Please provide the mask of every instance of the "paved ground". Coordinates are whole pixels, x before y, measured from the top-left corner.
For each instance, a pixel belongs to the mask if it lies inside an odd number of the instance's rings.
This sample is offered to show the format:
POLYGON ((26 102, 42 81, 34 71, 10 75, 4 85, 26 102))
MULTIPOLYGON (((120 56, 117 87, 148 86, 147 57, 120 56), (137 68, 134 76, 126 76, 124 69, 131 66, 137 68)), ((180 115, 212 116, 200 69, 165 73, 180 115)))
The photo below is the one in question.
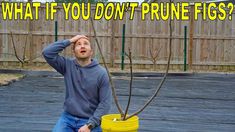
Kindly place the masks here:
MULTIPOLYGON (((157 132, 235 132, 235 75, 215 74, 199 74, 180 76, 176 74, 169 77, 167 81, 161 90, 160 95, 151 104, 146 110, 139 115, 140 119, 140 132, 146 132, 150 131, 157 132)), ((0 132, 11 132, 15 131, 19 132, 44 131, 49 131, 52 129, 62 110, 64 94, 64 89, 63 78, 54 74, 51 76, 47 76, 45 71, 40 77, 39 74, 26 76, 23 80, 13 83, 8 86, 0 86, 0 132)), ((144 103, 153 92, 156 86, 161 78, 157 76, 149 78, 137 77, 134 82, 134 95, 132 99, 131 111, 134 111, 144 103)), ((125 106, 128 92, 128 79, 119 76, 115 76, 115 82, 117 89, 118 95, 122 105, 125 106)), ((112 112, 117 111, 113 104, 112 112)))

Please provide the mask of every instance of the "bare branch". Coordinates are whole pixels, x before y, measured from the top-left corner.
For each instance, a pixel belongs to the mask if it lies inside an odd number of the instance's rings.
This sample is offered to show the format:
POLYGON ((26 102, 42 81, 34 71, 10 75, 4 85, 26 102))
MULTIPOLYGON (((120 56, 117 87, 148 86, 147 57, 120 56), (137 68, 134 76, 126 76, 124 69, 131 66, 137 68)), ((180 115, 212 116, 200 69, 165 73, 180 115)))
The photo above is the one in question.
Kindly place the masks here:
POLYGON ((122 117, 123 115, 124 114, 122 109, 118 101, 118 100, 115 89, 114 84, 112 80, 111 75, 108 68, 106 63, 102 52, 101 49, 99 42, 96 35, 96 30, 95 30, 93 21, 92 17, 90 18, 92 26, 94 33, 94 37, 98 47, 102 60, 104 64, 104 66, 108 74, 109 78, 110 86, 111 84, 112 93, 114 100, 115 103, 119 112, 121 115, 122 117))
POLYGON ((149 48, 151 59, 156 59, 157 58, 159 54, 161 49, 163 48, 161 46, 158 50, 155 48, 153 53, 153 48, 149 47, 149 48))
MULTIPOLYGON (((136 115, 137 115, 145 109, 152 101, 158 94, 163 84, 164 83, 168 73, 169 69, 170 61, 171 57, 171 53, 172 37, 172 27, 171 20, 169 20, 170 32, 169 48, 169 52, 167 66, 165 74, 157 88, 157 89, 153 95, 151 97, 144 105, 144 106, 132 114, 125 119, 128 119, 136 115)), ((172 0, 170 0, 170 8, 171 10, 171 6, 172 0)))
POLYGON ((22 65, 24 62, 18 55, 16 49, 14 41, 12 32, 9 33, 11 33, 11 37, 14 51, 15 55, 15 56, 17 59, 18 60, 19 60, 22 65))
POLYGON ((162 48, 161 46, 158 51, 156 56, 158 57, 160 52, 162 48))
POLYGON ((152 52, 152 48, 150 47, 149 47, 151 59, 153 60, 154 56, 152 52))
POLYGON ((128 111, 131 99, 132 93, 132 86, 133 78, 132 63, 132 55, 130 47, 128 50, 129 50, 129 55, 128 56, 130 63, 130 71, 131 77, 129 89, 129 96, 127 105, 123 119, 124 120, 126 120, 126 118, 128 111))
POLYGON ((160 47, 157 51, 157 48, 155 48, 155 49, 153 47, 153 43, 151 43, 152 45, 152 47, 149 47, 150 54, 150 58, 147 59, 150 59, 152 61, 153 65, 153 69, 156 70, 156 63, 160 52, 162 47, 160 47), (153 48, 154 50, 154 52, 153 53, 153 48))
POLYGON ((32 61, 42 56, 41 54, 31 59, 24 60, 27 61, 32 61))
POLYGON ((27 34, 24 46, 23 57, 23 61, 25 61, 26 57, 25 53, 26 55, 26 48, 28 35, 27 34))

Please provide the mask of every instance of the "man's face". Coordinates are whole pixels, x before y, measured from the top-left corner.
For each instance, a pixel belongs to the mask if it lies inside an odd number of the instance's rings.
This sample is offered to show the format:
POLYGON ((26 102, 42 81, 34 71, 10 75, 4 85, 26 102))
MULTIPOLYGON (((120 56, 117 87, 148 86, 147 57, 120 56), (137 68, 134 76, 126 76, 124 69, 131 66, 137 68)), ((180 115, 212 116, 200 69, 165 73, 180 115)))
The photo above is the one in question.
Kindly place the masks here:
POLYGON ((91 45, 88 39, 84 38, 81 38, 75 43, 74 48, 74 52, 77 59, 87 59, 91 58, 91 57, 93 53, 91 46, 91 45))

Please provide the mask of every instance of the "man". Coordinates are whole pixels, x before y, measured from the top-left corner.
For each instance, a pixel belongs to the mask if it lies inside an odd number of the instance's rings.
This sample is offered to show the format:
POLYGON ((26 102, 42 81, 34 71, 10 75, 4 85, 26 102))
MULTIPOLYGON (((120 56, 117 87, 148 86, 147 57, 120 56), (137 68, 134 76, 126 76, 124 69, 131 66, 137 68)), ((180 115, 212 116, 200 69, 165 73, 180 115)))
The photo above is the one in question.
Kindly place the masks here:
POLYGON ((64 79, 66 88, 66 92, 64 106, 64 111, 55 126, 52 132, 101 132, 100 124, 101 116, 108 113, 111 106, 111 91, 110 87, 107 73, 105 69, 95 60, 91 58, 93 53, 92 45, 87 37, 83 35, 78 35, 68 40, 58 41, 49 45, 44 49, 42 53, 48 64, 64 76, 64 79), (74 56, 76 57, 72 59, 63 57, 58 54, 69 45, 72 44, 74 56))

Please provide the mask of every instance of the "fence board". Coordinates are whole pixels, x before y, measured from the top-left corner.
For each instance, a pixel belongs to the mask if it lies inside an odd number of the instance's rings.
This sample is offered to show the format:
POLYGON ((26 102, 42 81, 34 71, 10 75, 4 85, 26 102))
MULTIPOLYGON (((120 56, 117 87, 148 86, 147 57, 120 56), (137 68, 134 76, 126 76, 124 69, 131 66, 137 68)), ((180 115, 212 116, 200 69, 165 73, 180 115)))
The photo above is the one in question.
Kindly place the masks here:
MULTIPOLYGON (((130 46, 133 53, 133 58, 135 62, 141 64, 144 62, 147 64, 151 64, 150 58, 149 48, 156 49, 161 49, 158 58, 158 64, 166 64, 168 52, 169 52, 168 46, 169 38, 169 21, 151 21, 148 14, 145 21, 141 21, 141 11, 139 8, 135 13, 134 20, 129 20, 129 13, 125 15, 123 20, 117 20, 113 21, 114 26, 112 30, 112 21, 107 21, 103 18, 98 21, 94 21, 95 27, 97 31, 97 37, 101 44, 102 51, 108 63, 110 62, 112 52, 114 54, 113 58, 114 58, 113 62, 120 62, 121 57, 122 35, 122 28, 123 24, 126 24, 126 42, 125 51, 127 52, 130 46), (114 42, 111 41, 112 35, 114 42)), ((17 49, 22 57, 23 46, 25 41, 25 37, 31 33, 32 33, 32 41, 28 40, 26 56, 29 58, 30 54, 34 58, 41 54, 41 50, 47 45, 53 42, 55 37, 54 28, 55 20, 58 20, 58 39, 60 40, 69 38, 77 34, 85 34, 91 37, 91 42, 95 44, 91 21, 85 21, 81 19, 77 20, 72 20, 70 15, 70 20, 64 20, 64 12, 61 7, 57 7, 57 12, 54 20, 45 20, 45 7, 43 6, 39 8, 39 20, 30 21, 22 20, 12 20, 0 21, 0 60, 15 60, 15 57, 11 55, 2 55, 5 53, 14 54, 10 37, 10 31, 14 33, 14 38, 17 43, 17 49), (32 25, 32 29, 29 33, 29 21, 32 25), (29 45, 33 46, 31 49, 29 45)), ((223 21, 218 20, 214 21, 206 20, 202 20, 199 14, 199 19, 194 22, 194 32, 193 56, 193 65, 199 65, 203 64, 210 65, 215 65, 219 64, 230 65, 235 65, 235 21, 231 21, 227 20, 223 21)), ((183 64, 184 51, 183 53, 184 45, 184 26, 188 26, 188 37, 189 35, 189 21, 173 21, 173 29, 172 62, 179 64, 183 64)), ((66 56, 72 56, 72 51, 70 46, 69 48, 65 50, 63 54, 66 56)), ((99 59, 99 56, 97 46, 94 46, 94 56, 99 59)), ((126 56, 125 56, 126 63, 129 63, 126 56)), ((235 11, 233 14, 233 18, 235 18, 235 11)), ((43 59, 41 56, 38 60, 43 59)))

